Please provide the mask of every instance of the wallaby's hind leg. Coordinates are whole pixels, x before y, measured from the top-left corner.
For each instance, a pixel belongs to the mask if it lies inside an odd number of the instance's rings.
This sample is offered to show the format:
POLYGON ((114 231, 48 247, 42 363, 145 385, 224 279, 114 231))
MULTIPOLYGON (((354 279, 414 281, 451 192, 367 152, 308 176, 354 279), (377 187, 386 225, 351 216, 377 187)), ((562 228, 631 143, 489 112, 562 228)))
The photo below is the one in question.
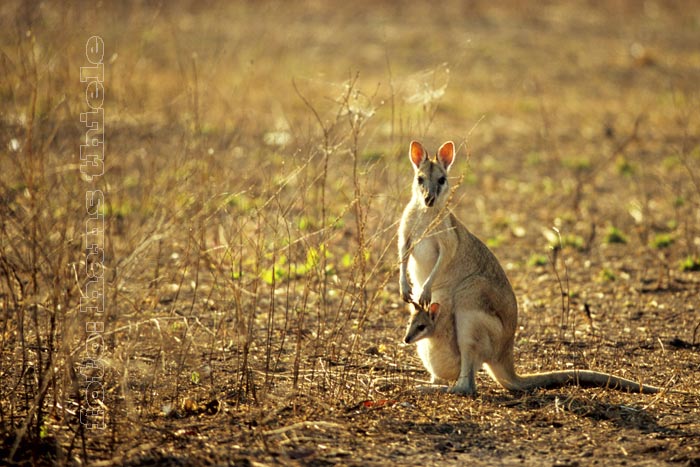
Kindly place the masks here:
POLYGON ((484 362, 492 359, 493 351, 493 342, 502 330, 499 320, 493 315, 478 310, 472 311, 466 310, 460 313, 455 313, 455 331, 460 354, 460 375, 456 383, 449 392, 458 394, 471 395, 476 393, 476 386, 475 375, 484 362))
POLYGON ((478 329, 478 320, 474 318, 476 313, 471 313, 466 311, 455 313, 455 330, 460 356, 460 372, 459 377, 456 383, 449 391, 450 393, 466 395, 471 395, 476 393, 476 387, 475 374, 481 364, 478 337, 476 334, 478 329))
POLYGON ((448 390, 449 393, 463 395, 472 395, 476 394, 475 369, 472 362, 469 362, 465 365, 464 357, 462 357, 462 371, 456 384, 448 390))

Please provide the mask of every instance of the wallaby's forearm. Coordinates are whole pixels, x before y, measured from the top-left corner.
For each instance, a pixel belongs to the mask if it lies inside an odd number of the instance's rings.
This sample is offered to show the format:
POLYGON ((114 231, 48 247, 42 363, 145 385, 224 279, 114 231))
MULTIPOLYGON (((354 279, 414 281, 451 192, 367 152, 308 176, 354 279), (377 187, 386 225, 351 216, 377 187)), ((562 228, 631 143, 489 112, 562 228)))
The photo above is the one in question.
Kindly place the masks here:
POLYGON ((439 270, 444 256, 444 249, 439 246, 438 249, 438 257, 428 277, 423 284, 422 287, 421 298, 420 296, 419 303, 423 306, 427 306, 431 303, 432 293, 432 285, 439 270))
POLYGON ((411 286, 408 280, 407 271, 407 265, 410 254, 410 238, 407 237, 404 241, 401 237, 399 240, 399 250, 400 272, 400 293, 404 302, 409 302, 412 300, 411 295, 411 286))

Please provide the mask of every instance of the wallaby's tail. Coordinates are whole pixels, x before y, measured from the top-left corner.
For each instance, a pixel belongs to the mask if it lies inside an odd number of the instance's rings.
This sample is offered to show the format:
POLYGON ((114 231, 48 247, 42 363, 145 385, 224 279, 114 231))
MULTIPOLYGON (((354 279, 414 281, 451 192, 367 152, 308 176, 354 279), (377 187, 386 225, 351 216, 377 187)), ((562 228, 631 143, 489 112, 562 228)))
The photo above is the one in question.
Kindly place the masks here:
POLYGON ((661 388, 643 384, 606 373, 586 370, 568 370, 519 375, 515 372, 512 360, 506 357, 505 362, 489 365, 490 374, 497 382, 510 391, 521 391, 539 388, 555 388, 570 385, 574 385, 582 387, 599 387, 639 393, 652 394, 660 392, 661 388))
POLYGON ((516 380, 520 390, 524 390, 538 388, 553 388, 568 385, 574 385, 584 387, 600 387, 632 392, 650 394, 659 393, 662 389, 654 386, 645 385, 613 375, 600 372, 584 370, 566 370, 532 374, 516 375, 516 380))

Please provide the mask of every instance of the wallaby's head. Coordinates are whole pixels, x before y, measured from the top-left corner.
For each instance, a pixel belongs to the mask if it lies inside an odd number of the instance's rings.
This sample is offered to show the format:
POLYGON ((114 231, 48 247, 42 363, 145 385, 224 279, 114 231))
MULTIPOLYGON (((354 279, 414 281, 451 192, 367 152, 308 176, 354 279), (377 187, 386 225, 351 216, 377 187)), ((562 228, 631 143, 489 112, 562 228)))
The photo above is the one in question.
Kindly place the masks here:
POLYGON ((430 158, 422 144, 416 141, 411 141, 410 147, 409 156, 414 168, 415 174, 413 186, 413 196, 422 202, 428 207, 439 206, 443 204, 447 197, 449 183, 447 177, 448 172, 454 160, 455 154, 455 147, 452 141, 445 142, 439 149, 435 158, 430 158))
POLYGON ((440 305, 437 303, 432 303, 428 308, 428 310, 417 304, 412 304, 412 310, 410 320, 408 324, 404 340, 405 344, 411 344, 416 342, 431 335, 435 328, 435 322, 440 311, 440 305))

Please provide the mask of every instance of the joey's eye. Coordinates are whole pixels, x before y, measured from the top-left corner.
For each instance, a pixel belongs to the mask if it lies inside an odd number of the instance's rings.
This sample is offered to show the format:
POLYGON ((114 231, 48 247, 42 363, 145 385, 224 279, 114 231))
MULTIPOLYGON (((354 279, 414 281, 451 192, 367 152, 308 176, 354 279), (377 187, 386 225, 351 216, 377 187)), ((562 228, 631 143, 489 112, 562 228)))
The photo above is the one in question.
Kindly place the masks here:
POLYGON ((446 182, 446 177, 443 176, 438 179, 438 183, 441 185, 444 185, 446 182))
POLYGON ((418 176, 417 179, 418 184, 422 185, 424 182, 424 178, 422 176, 418 176))

